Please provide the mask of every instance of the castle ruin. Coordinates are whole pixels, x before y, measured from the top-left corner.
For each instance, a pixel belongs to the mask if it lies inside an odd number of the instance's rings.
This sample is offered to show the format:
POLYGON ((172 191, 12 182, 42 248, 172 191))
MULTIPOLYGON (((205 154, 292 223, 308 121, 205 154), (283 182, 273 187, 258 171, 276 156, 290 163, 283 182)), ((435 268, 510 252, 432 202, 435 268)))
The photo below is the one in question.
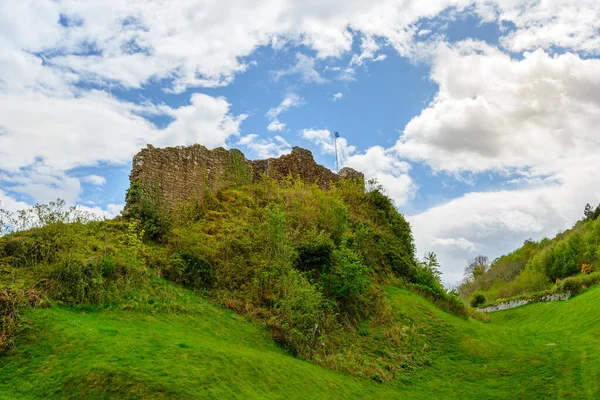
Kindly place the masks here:
MULTIPOLYGON (((182 146, 165 148, 157 148, 149 145, 134 156, 130 179, 131 187, 137 186, 141 188, 141 197, 148 197, 152 192, 152 198, 163 206, 170 207, 182 202, 202 200, 208 192, 214 194, 222 188, 259 181, 263 175, 281 181, 288 177, 298 178, 307 183, 314 183, 325 189, 330 188, 333 183, 343 179, 357 180, 364 184, 364 174, 350 168, 344 168, 337 174, 323 166, 316 163, 310 151, 295 146, 290 154, 263 160, 248 160, 241 151, 235 149, 227 150, 223 148, 210 149, 198 144, 186 147, 182 146)), ((128 196, 125 214, 133 199, 128 196)))

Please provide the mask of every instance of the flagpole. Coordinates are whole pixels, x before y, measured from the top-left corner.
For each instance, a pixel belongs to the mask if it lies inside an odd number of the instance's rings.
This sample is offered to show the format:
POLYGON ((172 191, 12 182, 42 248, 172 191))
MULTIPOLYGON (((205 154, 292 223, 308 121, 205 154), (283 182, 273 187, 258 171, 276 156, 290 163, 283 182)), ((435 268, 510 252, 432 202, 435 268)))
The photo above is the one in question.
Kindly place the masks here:
POLYGON ((340 173, 339 172, 338 154, 337 149, 337 139, 338 135, 339 135, 337 131, 334 131, 334 143, 336 158, 336 172, 340 173))

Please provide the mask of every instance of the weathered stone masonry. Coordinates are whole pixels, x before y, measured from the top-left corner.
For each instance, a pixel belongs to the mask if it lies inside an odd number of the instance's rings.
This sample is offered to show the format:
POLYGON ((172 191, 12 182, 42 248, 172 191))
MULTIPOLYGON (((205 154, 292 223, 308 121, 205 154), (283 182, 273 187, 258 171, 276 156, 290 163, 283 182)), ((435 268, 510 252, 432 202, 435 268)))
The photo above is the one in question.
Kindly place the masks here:
POLYGON ((289 176, 298 177, 308 183, 315 183, 324 188, 329 188, 333 182, 343 179, 352 179, 364 182, 363 174, 350 168, 344 168, 337 174, 316 163, 311 152, 295 146, 291 153, 282 157, 255 161, 247 160, 243 153, 236 149, 227 150, 223 148, 210 149, 198 144, 186 147, 155 148, 150 144, 133 158, 133 167, 130 176, 130 184, 143 188, 143 196, 152 196, 164 206, 169 207, 190 200, 201 200, 207 192, 214 193, 225 187, 258 181, 263 174, 279 181, 289 176))

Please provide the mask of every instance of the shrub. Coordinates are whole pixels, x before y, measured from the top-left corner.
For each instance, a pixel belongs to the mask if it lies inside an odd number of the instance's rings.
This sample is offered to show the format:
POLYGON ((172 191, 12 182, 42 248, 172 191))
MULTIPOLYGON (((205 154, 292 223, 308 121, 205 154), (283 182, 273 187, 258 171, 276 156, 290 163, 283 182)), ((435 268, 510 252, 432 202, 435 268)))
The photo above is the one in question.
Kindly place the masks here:
POLYGON ((64 259, 50 271, 49 276, 51 282, 50 293, 52 297, 67 304, 101 304, 119 296, 123 288, 129 288, 141 283, 145 275, 145 268, 139 268, 139 260, 127 252, 125 261, 119 262, 110 254, 85 260, 71 259, 64 259))
POLYGON ((41 294, 36 290, 32 288, 26 289, 21 291, 17 291, 10 288, 4 288, 0 290, 0 353, 10 347, 13 343, 13 336, 19 328, 19 322, 20 316, 19 309, 29 307, 35 307, 43 304, 41 294))
POLYGON ((589 275, 590 273, 594 271, 594 269, 593 265, 589 264, 582 264, 582 266, 581 270, 582 274, 589 275))
POLYGON ((295 355, 309 358, 319 347, 323 347, 333 321, 329 317, 334 314, 326 311, 333 306, 323 299, 322 294, 297 271, 290 269, 277 280, 274 289, 277 299, 274 305, 274 313, 277 318, 267 321, 274 339, 281 344, 295 355))
POLYGON ((358 255, 350 249, 345 247, 334 252, 335 262, 330 272, 322 275, 322 283, 326 294, 337 301, 343 309, 360 314, 362 299, 362 295, 367 291, 371 284, 370 277, 370 269, 362 263, 358 255))
POLYGON ((152 240, 161 240, 167 235, 171 228, 171 223, 169 218, 164 213, 160 211, 156 203, 150 200, 143 200, 141 203, 141 212, 139 216, 142 222, 142 228, 145 233, 146 237, 152 240))
POLYGON ((126 214, 130 217, 141 221, 141 227, 147 238, 154 240, 161 240, 167 235, 171 227, 171 222, 168 214, 164 208, 160 203, 159 189, 148 185, 143 185, 137 181, 132 183, 126 194, 126 200, 128 207, 126 214))
POLYGON ((55 235, 50 235, 44 227, 28 236, 13 236, 4 242, 0 254, 0 256, 7 257, 11 257, 12 264, 17 267, 32 267, 42 263, 51 263, 56 261, 59 252, 62 248, 62 244, 55 235))
POLYGON ((57 284, 54 297, 69 304, 76 304, 89 303, 96 304, 102 301, 105 297, 103 292, 104 284, 104 278, 102 272, 102 268, 100 263, 94 263, 93 261, 83 262, 76 260, 65 260, 59 264, 58 268, 52 272, 51 276, 57 284))
POLYGON ((484 304, 486 301, 485 295, 480 291, 476 291, 471 294, 471 295, 469 299, 469 304, 473 307, 475 308, 480 306, 484 304))
POLYGON ((170 268, 167 269, 166 278, 174 282, 192 289, 209 289, 213 287, 214 281, 213 267, 209 262, 192 252, 186 251, 177 251, 170 256, 170 268))
POLYGON ((314 242, 297 247, 297 258, 294 264, 295 268, 301 271, 307 272, 310 271, 317 271, 320 273, 328 273, 332 267, 333 259, 333 247, 330 243, 322 242, 314 242))
POLYGON ((564 279, 560 281, 560 285, 559 290, 563 292, 569 292, 572 296, 592 286, 600 283, 600 273, 592 273, 588 275, 581 275, 569 277, 564 279))

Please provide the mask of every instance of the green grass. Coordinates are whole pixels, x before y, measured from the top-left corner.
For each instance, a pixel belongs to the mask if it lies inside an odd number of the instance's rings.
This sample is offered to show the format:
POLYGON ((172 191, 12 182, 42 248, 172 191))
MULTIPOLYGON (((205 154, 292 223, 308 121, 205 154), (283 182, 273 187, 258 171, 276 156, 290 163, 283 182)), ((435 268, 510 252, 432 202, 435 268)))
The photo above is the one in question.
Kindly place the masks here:
POLYGON ((289 396, 307 398, 329 398, 385 397, 392 394, 391 390, 371 381, 361 380, 327 370, 292 357, 270 340, 267 330, 230 311, 213 306, 201 298, 196 298, 195 313, 151 315, 134 311, 106 310, 89 312, 63 307, 29 310, 26 315, 30 326, 19 339, 18 350, 0 358, 0 398, 219 398, 283 398, 289 396))
POLYGON ((0 398, 256 398, 296 398, 529 399, 552 398, 594 399, 600 397, 600 286, 590 289, 566 302, 541 303, 493 314, 489 323, 464 319, 439 310, 426 299, 401 289, 390 287, 388 292, 394 307, 400 340, 413 343, 427 361, 424 367, 407 369, 398 380, 386 383, 351 377, 292 357, 273 343, 266 329, 230 311, 217 307, 188 291, 180 312, 112 309, 96 310, 61 307, 28 310, 26 316, 28 327, 17 339, 17 349, 0 356, 0 398))

